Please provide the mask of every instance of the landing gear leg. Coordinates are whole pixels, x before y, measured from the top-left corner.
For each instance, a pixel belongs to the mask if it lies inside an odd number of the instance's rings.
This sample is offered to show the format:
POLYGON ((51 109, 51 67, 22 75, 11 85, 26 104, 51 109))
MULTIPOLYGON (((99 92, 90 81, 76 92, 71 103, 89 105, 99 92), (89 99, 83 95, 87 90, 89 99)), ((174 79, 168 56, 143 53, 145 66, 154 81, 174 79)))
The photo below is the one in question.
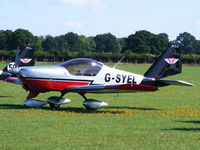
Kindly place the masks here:
POLYGON ((95 110, 102 107, 108 106, 109 105, 105 102, 100 101, 93 99, 87 99, 85 95, 85 93, 79 93, 85 100, 83 103, 83 104, 86 108, 88 110, 95 110))
POLYGON ((61 99, 66 93, 65 92, 61 92, 61 96, 56 98, 56 100, 55 98, 56 103, 53 103, 49 102, 50 107, 53 108, 59 108, 60 106, 60 104, 55 104, 58 103, 59 103, 61 99))
POLYGON ((61 97, 60 95, 59 100, 66 94, 65 92, 61 92, 61 97))
POLYGON ((88 100, 85 95, 85 93, 78 93, 86 100, 88 100))
MULTIPOLYGON (((85 97, 85 93, 79 93, 85 100, 86 102, 88 100, 86 96, 85 97)), ((92 109, 92 108, 85 105, 84 104, 84 101, 83 104, 85 107, 87 110, 94 110, 96 109, 92 109)))

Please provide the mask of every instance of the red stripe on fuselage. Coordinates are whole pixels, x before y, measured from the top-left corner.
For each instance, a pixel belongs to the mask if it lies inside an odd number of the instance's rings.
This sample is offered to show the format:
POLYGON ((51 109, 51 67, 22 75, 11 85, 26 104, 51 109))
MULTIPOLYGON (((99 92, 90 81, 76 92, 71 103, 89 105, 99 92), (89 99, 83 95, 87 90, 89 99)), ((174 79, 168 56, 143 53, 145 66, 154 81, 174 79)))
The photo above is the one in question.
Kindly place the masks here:
POLYGON ((49 91, 53 90, 54 91, 62 91, 67 88, 75 86, 82 86, 89 85, 90 82, 88 81, 89 82, 84 81, 86 82, 74 81, 67 81, 51 80, 34 79, 21 79, 24 85, 26 85, 28 88, 28 90, 33 91, 39 91, 43 92, 45 91, 49 91))
POLYGON ((116 87, 114 88, 121 90, 128 90, 143 91, 153 91, 151 92, 158 90, 158 88, 157 87, 145 85, 139 84, 129 83, 131 84, 129 84, 116 85, 116 87))

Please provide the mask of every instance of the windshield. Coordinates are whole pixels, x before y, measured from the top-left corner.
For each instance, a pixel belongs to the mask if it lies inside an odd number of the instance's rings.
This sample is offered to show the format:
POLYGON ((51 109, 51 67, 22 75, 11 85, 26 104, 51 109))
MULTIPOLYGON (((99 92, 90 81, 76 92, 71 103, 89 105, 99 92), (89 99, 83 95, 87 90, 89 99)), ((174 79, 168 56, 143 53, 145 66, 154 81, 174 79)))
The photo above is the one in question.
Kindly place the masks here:
POLYGON ((103 65, 103 64, 94 60, 85 58, 80 58, 76 59, 73 59, 60 64, 61 65, 67 69, 70 74, 80 76, 96 76, 99 71, 100 71, 103 65))

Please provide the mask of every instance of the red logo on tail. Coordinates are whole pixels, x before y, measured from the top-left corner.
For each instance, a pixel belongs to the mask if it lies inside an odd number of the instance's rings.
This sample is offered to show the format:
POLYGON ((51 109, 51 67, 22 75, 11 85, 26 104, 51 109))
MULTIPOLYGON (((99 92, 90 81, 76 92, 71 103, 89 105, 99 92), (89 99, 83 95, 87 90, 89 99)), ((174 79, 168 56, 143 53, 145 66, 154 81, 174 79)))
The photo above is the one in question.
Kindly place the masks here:
POLYGON ((20 61, 26 64, 30 62, 32 59, 26 58, 22 59, 20 59, 20 61))
POLYGON ((171 58, 165 58, 165 60, 168 64, 172 64, 171 65, 176 63, 179 59, 171 58))

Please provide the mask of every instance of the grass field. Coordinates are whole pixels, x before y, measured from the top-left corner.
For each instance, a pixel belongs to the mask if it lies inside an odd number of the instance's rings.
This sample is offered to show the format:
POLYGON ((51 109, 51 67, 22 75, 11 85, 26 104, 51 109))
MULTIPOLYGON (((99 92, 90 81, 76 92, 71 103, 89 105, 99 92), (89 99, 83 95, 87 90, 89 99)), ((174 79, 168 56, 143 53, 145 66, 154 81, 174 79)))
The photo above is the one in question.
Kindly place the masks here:
MULTIPOLYGON (((19 85, 1 82, 0 85, 0 149, 55 149, 79 149, 107 149, 121 149, 125 150, 132 149, 148 149, 159 150, 164 149, 169 150, 199 149, 200 147, 200 67, 196 66, 183 66, 183 74, 170 77, 170 79, 177 79, 186 81, 198 85, 195 87, 190 87, 170 86, 162 88, 159 91, 152 93, 118 94, 88 94, 87 97, 104 101, 110 104, 108 108, 97 109, 97 111, 89 112, 82 106, 83 98, 77 94, 68 94, 64 96, 72 100, 70 104, 63 105, 60 109, 52 110, 47 106, 40 109, 27 109, 22 104, 28 93, 19 85)), ((142 74, 147 70, 149 66, 138 66, 124 65, 117 68, 142 74)), ((56 92, 40 94, 36 99, 44 100, 51 96, 61 94, 56 92)), ((0 64, 1 69, 7 64, 0 64)))

